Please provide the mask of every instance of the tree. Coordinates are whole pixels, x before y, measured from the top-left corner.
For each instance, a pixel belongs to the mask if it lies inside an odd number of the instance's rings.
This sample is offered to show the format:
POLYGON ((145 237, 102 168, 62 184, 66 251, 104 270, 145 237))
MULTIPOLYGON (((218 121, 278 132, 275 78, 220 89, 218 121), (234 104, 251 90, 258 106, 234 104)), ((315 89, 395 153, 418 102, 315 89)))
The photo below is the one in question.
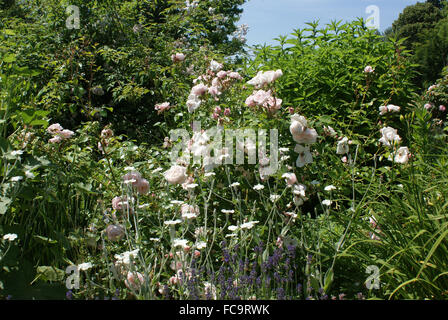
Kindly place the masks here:
POLYGON ((418 86, 423 88, 430 82, 434 81, 439 77, 442 70, 446 63, 446 44, 448 40, 444 34, 444 26, 446 23, 443 19, 447 16, 446 11, 446 1, 439 1, 435 0, 424 3, 419 3, 406 7, 392 26, 392 30, 387 30, 386 36, 393 34, 399 38, 406 38, 403 45, 414 54, 412 61, 419 65, 418 70, 420 74, 414 78, 414 83, 418 86))
POLYGON ((82 122, 94 119, 99 120, 104 124, 112 123, 117 133, 156 142, 158 135, 164 134, 160 128, 153 125, 161 120, 154 108, 154 104, 169 101, 174 105, 184 104, 186 97, 182 96, 183 88, 190 85, 195 73, 212 58, 235 55, 243 51, 243 42, 232 39, 232 34, 237 28, 236 24, 242 11, 241 6, 246 0, 208 0, 194 1, 174 0, 105 0, 101 1, 81 0, 62 1, 56 0, 29 0, 15 3, 21 10, 21 16, 14 20, 6 13, 6 18, 0 20, 4 28, 15 30, 14 45, 3 49, 12 52, 21 52, 19 64, 33 68, 38 67, 42 71, 36 85, 39 95, 35 102, 38 107, 50 111, 50 118, 64 126, 75 128, 82 122), (68 28, 66 23, 70 14, 66 10, 69 4, 79 8, 80 28, 68 28), (177 51, 186 54, 189 66, 194 64, 195 70, 187 70, 186 64, 174 64, 170 56, 177 51))
POLYGON ((426 31, 434 28, 437 22, 443 18, 441 11, 432 4, 428 2, 426 3, 419 3, 406 7, 400 15, 398 19, 392 24, 392 31, 400 38, 408 38, 404 43, 408 49, 415 49, 416 44, 422 42, 426 31))
POLYGON ((442 0, 427 0, 427 2, 440 9, 444 6, 442 5, 444 5, 442 0))
POLYGON ((418 78, 418 82, 422 83, 423 87, 427 87, 435 82, 439 78, 441 77, 441 73, 443 68, 448 65, 448 18, 445 18, 437 23, 436 27, 432 30, 426 32, 426 41, 417 47, 415 53, 415 61, 420 65, 419 70, 421 74, 418 78))

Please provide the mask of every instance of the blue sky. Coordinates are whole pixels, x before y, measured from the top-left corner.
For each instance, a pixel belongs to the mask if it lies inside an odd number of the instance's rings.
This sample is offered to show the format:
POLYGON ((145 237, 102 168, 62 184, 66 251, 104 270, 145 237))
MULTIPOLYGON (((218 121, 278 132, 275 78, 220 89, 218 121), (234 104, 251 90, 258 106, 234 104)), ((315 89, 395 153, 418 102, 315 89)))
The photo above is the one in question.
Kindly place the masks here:
POLYGON ((244 11, 241 17, 239 24, 245 24, 249 25, 249 31, 247 35, 247 45, 262 44, 274 44, 273 39, 280 35, 286 35, 291 33, 294 29, 306 27, 305 23, 315 20, 320 20, 321 25, 334 20, 350 21, 360 17, 366 19, 370 16, 366 12, 366 8, 372 5, 377 6, 379 10, 379 30, 383 31, 393 23, 406 6, 414 4, 418 2, 425 2, 425 0, 318 0, 249 0, 243 7, 244 11))

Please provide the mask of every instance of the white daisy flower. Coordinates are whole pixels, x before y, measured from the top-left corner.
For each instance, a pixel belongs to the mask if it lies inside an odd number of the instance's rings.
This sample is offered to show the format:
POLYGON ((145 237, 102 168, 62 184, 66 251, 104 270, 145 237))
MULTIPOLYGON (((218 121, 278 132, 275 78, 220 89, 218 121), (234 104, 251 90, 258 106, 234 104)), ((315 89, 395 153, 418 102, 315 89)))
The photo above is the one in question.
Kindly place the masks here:
POLYGON ((78 265, 78 269, 82 271, 85 271, 93 267, 92 263, 88 262, 89 263, 83 263, 78 265))
POLYGON ((240 225, 240 228, 243 229, 249 229, 253 228, 255 224, 259 223, 259 221, 249 221, 251 222, 244 223, 240 225))
POLYGON ((18 237, 17 234, 13 233, 7 233, 9 234, 5 234, 3 237, 4 240, 13 241, 18 237))
POLYGON ((173 247, 180 247, 184 248, 188 246, 188 240, 182 239, 174 239, 173 243, 173 247))
POLYGON ((178 220, 169 220, 164 222, 165 225, 174 225, 182 223, 182 220, 176 219, 178 220))

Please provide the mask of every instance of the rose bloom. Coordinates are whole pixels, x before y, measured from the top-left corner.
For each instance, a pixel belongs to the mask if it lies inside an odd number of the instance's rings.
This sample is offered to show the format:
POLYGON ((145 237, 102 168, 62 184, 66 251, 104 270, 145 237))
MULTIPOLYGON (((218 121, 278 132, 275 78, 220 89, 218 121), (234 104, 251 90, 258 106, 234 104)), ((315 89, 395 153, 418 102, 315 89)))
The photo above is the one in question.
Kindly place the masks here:
POLYGON ((225 78, 227 76, 227 72, 222 70, 217 73, 217 77, 221 79, 225 78))
POLYGON ((394 159, 396 163, 406 164, 408 162, 410 153, 408 147, 400 147, 397 151, 397 152, 394 159))
POLYGON ((168 170, 164 173, 164 176, 167 181, 171 184, 180 184, 184 183, 187 178, 186 171, 186 167, 178 165, 174 165, 168 170))
POLYGON ((171 107, 169 102, 163 102, 165 103, 157 104, 155 106, 155 110, 157 110, 159 114, 165 111, 170 109, 171 107))
POLYGON ((210 64, 210 69, 211 71, 216 72, 220 71, 223 67, 223 65, 214 60, 212 60, 210 64))
POLYGON ((292 135, 297 135, 302 133, 308 125, 307 122, 306 118, 297 114, 293 114, 295 115, 291 116, 292 121, 290 127, 290 131, 292 135))
POLYGON ((401 139, 397 133, 397 130, 391 127, 385 127, 380 130, 382 134, 382 136, 379 140, 379 142, 380 142, 387 146, 391 146, 391 143, 398 143, 401 139))
POLYGON ((60 134, 62 138, 67 139, 71 138, 74 134, 74 132, 70 130, 66 129, 62 130, 59 134, 60 134))
POLYGON ((190 94, 188 98, 187 103, 186 102, 188 109, 189 113, 191 113, 195 111, 196 109, 200 107, 201 103, 201 101, 197 95, 191 94, 190 94))
POLYGON ((49 140, 50 143, 58 143, 62 141, 62 140, 61 136, 57 135, 59 136, 56 136, 50 139, 49 140))
POLYGON ((213 96, 217 96, 221 94, 221 92, 220 92, 218 87, 212 86, 209 88, 208 89, 209 94, 213 96))
POLYGON ((316 142, 318 135, 316 130, 311 128, 306 128, 301 134, 293 135, 293 140, 300 144, 312 144, 316 142))
POLYGON ((126 281, 125 279, 125 284, 128 289, 136 291, 139 290, 144 283, 144 278, 142 274, 138 272, 128 272, 127 277, 126 281))
POLYGON ((380 115, 383 115, 387 113, 388 111, 388 110, 387 106, 381 106, 379 107, 380 115))
POLYGON ((374 68, 370 66, 366 66, 364 70, 365 73, 372 73, 374 72, 374 68))
POLYGON ((441 112, 445 112, 446 111, 446 107, 444 105, 440 105, 439 108, 439 109, 441 112))
POLYGON ((270 112, 275 112, 281 108, 282 100, 282 99, 271 97, 263 106, 270 112))
POLYGON ((337 149, 336 154, 345 154, 349 152, 349 144, 348 139, 349 138, 345 137, 343 139, 339 141, 337 145, 337 149))
POLYGON ((297 183, 297 178, 295 174, 293 173, 286 173, 282 175, 282 178, 285 178, 285 180, 290 187, 296 183, 297 183))
POLYGON ((271 91, 258 90, 253 96, 253 99, 257 105, 264 105, 272 98, 271 91))
POLYGON ((58 123, 56 123, 51 125, 47 128, 47 132, 49 132, 51 134, 56 134, 60 133, 63 129, 63 127, 58 123))
POLYGON ((296 163, 297 167, 303 167, 308 164, 310 164, 313 162, 313 158, 312 155, 308 146, 296 145, 294 152, 299 153, 298 159, 297 157, 296 163))
POLYGON ((282 71, 280 69, 276 71, 266 71, 268 72, 259 71, 256 76, 246 83, 256 86, 254 87, 256 88, 260 88, 266 85, 271 83, 283 75, 282 71))
POLYGON ((230 72, 228 75, 229 78, 238 80, 242 80, 242 79, 241 75, 237 72, 230 72))
POLYGON ((205 85, 201 83, 192 88, 191 93, 197 96, 201 96, 202 95, 208 91, 208 87, 205 85))
POLYGON ((182 53, 176 53, 171 56, 172 61, 175 62, 179 62, 184 60, 185 59, 185 55, 182 53))
POLYGON ((110 138, 111 136, 112 138, 113 132, 111 129, 103 129, 101 132, 101 138, 106 139, 110 138))

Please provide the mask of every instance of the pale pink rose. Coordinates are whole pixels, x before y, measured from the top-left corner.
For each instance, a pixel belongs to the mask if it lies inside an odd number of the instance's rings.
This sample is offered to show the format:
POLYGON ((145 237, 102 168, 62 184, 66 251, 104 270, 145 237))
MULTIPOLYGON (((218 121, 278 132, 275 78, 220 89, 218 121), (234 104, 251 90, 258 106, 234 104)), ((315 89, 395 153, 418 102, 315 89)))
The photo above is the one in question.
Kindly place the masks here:
POLYGON ((208 89, 209 94, 213 95, 211 96, 216 96, 221 94, 221 93, 218 88, 218 87, 213 86, 208 89))
POLYGON ((285 180, 290 187, 298 182, 296 175, 293 173, 286 173, 282 175, 282 178, 285 178, 285 180))
POLYGON ((49 132, 51 134, 56 134, 60 133, 63 129, 63 127, 58 123, 56 123, 51 125, 47 128, 47 132, 49 132))
POLYGON ((210 64, 210 69, 211 71, 216 72, 220 71, 223 67, 223 65, 214 60, 212 60, 210 64))
MULTIPOLYGON (((182 184, 182 188, 185 190, 188 190, 187 185, 195 183, 194 182, 194 178, 192 176, 188 176, 182 184)), ((197 152, 200 153, 200 151, 197 152)))
POLYGON ((231 112, 230 108, 225 108, 224 113, 225 116, 229 116, 231 112))
POLYGON ((101 132, 101 138, 106 139, 107 139, 113 136, 113 131, 110 129, 103 129, 101 132))
POLYGON ((225 78, 227 76, 227 72, 222 70, 217 73, 217 77, 221 79, 225 78))
POLYGON ((387 113, 388 111, 388 110, 387 106, 381 106, 379 107, 380 115, 383 115, 387 113))
POLYGON ((184 60, 185 59, 185 55, 182 53, 176 53, 171 56, 172 61, 175 62, 179 62, 184 60))
POLYGON ((194 111, 198 108, 199 108, 202 102, 198 96, 194 94, 190 94, 189 96, 186 104, 188 108, 189 113, 195 112, 194 111))
POLYGON ((446 107, 444 105, 440 105, 439 108, 439 109, 441 112, 445 112, 446 111, 446 107))
POLYGON ((201 83, 192 88, 191 93, 197 96, 201 96, 202 95, 208 91, 208 87, 201 83))
POLYGON ((241 75, 237 72, 230 72, 228 75, 228 77, 232 79, 241 80, 243 79, 241 75))
POLYGON ((220 79, 218 77, 214 77, 216 78, 213 78, 212 82, 212 86, 215 87, 220 88, 221 84, 220 83, 220 79))
POLYGON ((424 108, 429 111, 432 107, 432 105, 428 103, 424 105, 424 108))
POLYGON ((268 102, 272 97, 270 91, 259 90, 253 95, 253 99, 257 105, 261 105, 261 106, 268 102))
POLYGON ((180 184, 184 183, 187 179, 186 171, 187 171, 186 167, 181 166, 177 165, 174 165, 168 170, 164 173, 165 179, 171 184, 180 184))
POLYGON ((316 130, 312 128, 306 128, 302 133, 298 134, 293 134, 293 140, 300 144, 314 144, 317 140, 318 135, 316 130))
POLYGON ((138 291, 144 283, 145 282, 144 278, 142 274, 138 272, 128 272, 126 281, 125 282, 126 287, 131 290, 138 291))
POLYGON ((347 161, 348 161, 346 156, 343 156, 341 159, 341 160, 343 163, 347 163, 347 161))
POLYGON ((278 248, 281 248, 283 245, 283 241, 282 237, 279 236, 277 239, 276 244, 278 248))
POLYGON ((246 99, 245 104, 250 107, 255 107, 257 104, 254 99, 253 95, 250 96, 246 99))
POLYGON ((219 119, 219 115, 218 114, 214 112, 212 115, 212 116, 214 120, 218 120, 219 119))
POLYGON ((270 112, 275 112, 281 108, 282 100, 282 99, 271 97, 264 105, 268 110, 270 112))
POLYGON ((74 132, 70 130, 66 129, 63 130, 59 133, 62 138, 67 139, 71 138, 74 134, 74 132))
POLYGON ((222 111, 220 107, 218 106, 216 106, 214 110, 215 113, 220 114, 222 111))
POLYGON ((52 144, 56 143, 60 143, 62 140, 61 136, 57 135, 59 136, 54 136, 53 138, 49 139, 49 143, 54 143, 52 144))
POLYGON ((179 282, 179 278, 176 276, 178 275, 170 277, 169 282, 171 285, 175 285, 179 282))
POLYGON ((155 106, 155 110, 157 110, 159 114, 165 111, 165 110, 169 110, 171 107, 169 102, 163 102, 165 103, 157 104, 155 106))
POLYGON ((280 70, 276 70, 278 71, 270 71, 262 72, 264 71, 259 71, 256 76, 249 81, 247 83, 254 86, 259 89, 260 88, 266 85, 271 83, 283 75, 282 71, 280 70))
POLYGON ((364 70, 365 73, 372 73, 374 72, 374 68, 370 66, 366 66, 364 70))

